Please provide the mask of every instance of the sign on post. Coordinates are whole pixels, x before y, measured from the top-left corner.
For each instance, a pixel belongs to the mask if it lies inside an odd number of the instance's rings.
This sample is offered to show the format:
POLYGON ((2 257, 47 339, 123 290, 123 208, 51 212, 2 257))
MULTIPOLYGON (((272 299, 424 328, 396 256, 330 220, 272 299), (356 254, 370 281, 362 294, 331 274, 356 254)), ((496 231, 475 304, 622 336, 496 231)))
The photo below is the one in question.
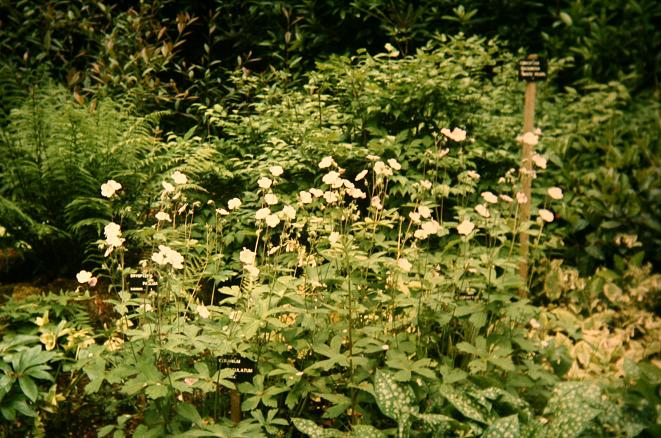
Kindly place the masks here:
MULTIPOLYGON (((232 379, 235 383, 250 381, 255 371, 255 362, 238 354, 229 354, 227 355, 219 356, 218 359, 219 367, 225 368, 234 371, 234 375, 232 379)), ((230 389, 230 407, 231 419, 234 424, 239 424, 241 417, 241 402, 240 393, 235 389, 230 389)))
MULTIPOLYGON (((519 61, 519 79, 526 82, 524 101, 523 134, 534 131, 534 125, 536 90, 536 81, 547 80, 547 64, 544 58, 532 54, 519 61)), ((519 224, 524 224, 530 220, 530 211, 532 176, 532 167, 533 145, 522 141, 522 158, 521 191, 526 197, 527 201, 519 206, 519 224)), ((528 233, 522 230, 519 235, 520 249, 520 256, 519 271, 523 286, 520 291, 521 296, 527 296, 526 290, 528 279, 528 233)))
POLYGON ((128 274, 128 281, 129 291, 133 293, 156 292, 158 287, 158 282, 156 278, 153 274, 139 273, 128 274))

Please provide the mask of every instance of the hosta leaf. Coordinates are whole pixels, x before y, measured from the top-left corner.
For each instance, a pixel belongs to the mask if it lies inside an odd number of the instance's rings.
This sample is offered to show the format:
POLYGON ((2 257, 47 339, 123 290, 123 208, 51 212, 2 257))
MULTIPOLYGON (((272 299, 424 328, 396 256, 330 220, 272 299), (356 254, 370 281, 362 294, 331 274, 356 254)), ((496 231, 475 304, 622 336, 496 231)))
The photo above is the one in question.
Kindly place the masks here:
POLYGON ((377 370, 374 383, 374 389, 377 403, 383 414, 399 422, 407 419, 414 410, 414 394, 411 388, 405 385, 399 385, 389 373, 377 370))
POLYGON ((510 416, 501 418, 492 423, 482 436, 482 438, 508 438, 519 437, 520 432, 518 416, 516 414, 510 416))

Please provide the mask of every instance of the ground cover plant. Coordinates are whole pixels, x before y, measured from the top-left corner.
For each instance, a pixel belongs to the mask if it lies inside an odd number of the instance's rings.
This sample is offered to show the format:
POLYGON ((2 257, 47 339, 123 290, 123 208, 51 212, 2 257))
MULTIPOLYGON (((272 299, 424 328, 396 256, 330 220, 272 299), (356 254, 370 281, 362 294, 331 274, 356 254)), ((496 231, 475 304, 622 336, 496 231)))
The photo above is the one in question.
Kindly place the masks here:
MULTIPOLYGON (((75 283, 56 294, 5 297, 0 315, 0 430, 6 436, 191 436, 247 437, 266 436, 547 436, 654 436, 659 433, 659 344, 658 204, 658 102, 634 99, 622 83, 577 85, 572 88, 539 87, 537 131, 520 133, 522 84, 515 79, 517 58, 496 41, 474 36, 438 36, 406 55, 399 45, 386 44, 382 50, 330 56, 304 75, 293 75, 290 68, 260 76, 242 68, 227 75, 227 96, 188 105, 186 130, 165 130, 181 115, 165 111, 139 115, 131 99, 72 100, 62 88, 48 83, 15 92, 16 104, 3 116, 0 174, 0 236, 4 258, 18 264, 15 254, 57 269, 75 283), (521 143, 534 145, 532 195, 522 193, 521 143), (530 235, 529 277, 519 276, 519 232, 530 235), (522 222, 519 210, 529 203, 532 219, 522 222)), ((560 75, 572 65, 570 59, 553 59, 550 73, 560 75)))

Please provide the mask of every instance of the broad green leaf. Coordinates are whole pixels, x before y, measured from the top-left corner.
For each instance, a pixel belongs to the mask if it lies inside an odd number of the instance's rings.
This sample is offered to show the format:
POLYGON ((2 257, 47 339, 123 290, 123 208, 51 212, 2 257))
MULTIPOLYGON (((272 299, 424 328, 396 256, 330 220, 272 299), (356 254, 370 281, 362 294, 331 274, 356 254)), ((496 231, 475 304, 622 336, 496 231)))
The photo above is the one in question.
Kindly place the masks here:
POLYGON ((399 422, 403 422, 408 421, 409 416, 415 411, 413 390, 407 385, 399 385, 389 373, 377 369, 374 382, 374 390, 377 403, 383 414, 399 422))
POLYGON ((38 388, 34 380, 27 376, 22 376, 18 378, 19 385, 21 389, 27 398, 34 402, 36 401, 38 394, 38 388))
POLYGON ((518 416, 515 414, 510 416, 501 418, 492 423, 482 436, 482 438, 503 438, 518 437, 520 433, 518 416))

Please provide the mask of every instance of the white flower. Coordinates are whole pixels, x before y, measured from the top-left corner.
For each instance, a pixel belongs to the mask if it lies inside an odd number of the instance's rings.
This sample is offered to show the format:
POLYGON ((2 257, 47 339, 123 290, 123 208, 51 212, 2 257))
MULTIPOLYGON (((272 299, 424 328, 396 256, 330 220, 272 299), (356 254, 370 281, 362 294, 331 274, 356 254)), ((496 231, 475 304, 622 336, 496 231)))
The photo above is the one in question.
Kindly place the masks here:
POLYGON ((121 247, 125 239, 121 238, 121 232, 120 227, 118 224, 111 222, 104 227, 104 235, 107 237, 105 242, 108 247, 104 256, 108 256, 113 250, 115 248, 121 247))
POLYGON ((82 284, 84 283, 88 283, 93 277, 92 273, 85 270, 81 270, 80 272, 76 274, 76 278, 78 282, 82 284))
POLYGON ((155 216, 155 218, 159 221, 165 221, 172 222, 172 221, 169 214, 167 212, 159 211, 155 216))
POLYGON ((323 193, 323 196, 327 203, 331 204, 337 202, 339 198, 338 197, 336 193, 332 191, 327 191, 323 193))
POLYGON ((284 215, 287 219, 294 220, 296 216, 296 210, 290 205, 286 205, 283 209, 282 211, 284 215))
POLYGON ((489 203, 494 204, 498 202, 498 197, 491 192, 489 191, 485 191, 487 192, 482 192, 481 195, 484 200, 489 203))
POLYGON ((392 169, 383 162, 381 161, 377 161, 374 166, 374 171, 376 175, 380 175, 389 176, 393 175, 392 170, 392 169))
POLYGON ((331 232, 328 238, 329 242, 332 244, 333 244, 337 243, 340 239, 340 235, 338 232, 332 231, 334 232, 331 232))
POLYGON ((276 195, 272 193, 267 193, 264 198, 266 203, 269 205, 274 205, 278 203, 278 199, 276 195))
POLYGON ((428 207, 424 205, 420 205, 418 208, 418 212, 421 218, 430 218, 431 216, 431 209, 428 207))
POLYGON ((255 263, 256 253, 244 247, 242 251, 240 252, 239 256, 239 260, 243 263, 247 265, 252 265, 255 263))
POLYGON ((268 226, 272 228, 276 227, 280 222, 279 216, 275 214, 271 214, 265 219, 267 226, 268 226))
POLYGON ((322 182, 331 186, 334 188, 338 188, 342 186, 343 183, 339 173, 336 171, 330 171, 330 172, 323 176, 322 178, 322 182))
POLYGON ((447 128, 442 128, 441 130, 441 134, 454 141, 459 142, 460 142, 466 139, 466 131, 463 130, 459 128, 455 127, 452 132, 447 128))
POLYGON ((282 175, 284 171, 282 167, 278 165, 273 166, 269 167, 269 171, 272 175, 276 177, 282 175))
POLYGON ((186 184, 188 181, 187 176, 179 171, 175 171, 172 175, 172 178, 176 185, 186 184))
POLYGON ((229 215, 230 213, 226 210, 222 208, 218 208, 215 210, 217 214, 224 216, 225 215, 229 215))
POLYGON ((457 226, 457 230, 459 234, 468 236, 473 230, 474 230, 475 226, 470 220, 466 219, 465 219, 457 226))
POLYGON ((475 180, 479 180, 480 178, 480 176, 476 171, 470 170, 466 172, 466 175, 470 178, 475 180))
POLYGON ((563 193, 561 188, 557 187, 550 187, 547 191, 548 194, 552 199, 559 200, 563 198, 563 193))
POLYGON ((201 304, 202 305, 197 305, 196 310, 197 314, 203 319, 206 319, 210 317, 210 313, 207 307, 201 304))
POLYGON ((405 258, 399 258, 397 261, 397 266, 405 272, 409 272, 412 268, 412 264, 405 258))
POLYGON ((365 169, 356 175, 355 180, 356 182, 361 180, 362 179, 367 175, 368 171, 369 170, 365 169))
POLYGON ((312 202, 312 195, 310 192, 306 191, 300 191, 299 193, 299 197, 302 203, 304 204, 308 204, 312 202))
POLYGON ((265 207, 257 210, 255 216, 256 219, 259 220, 265 219, 267 217, 271 214, 271 210, 267 207, 265 207))
POLYGON ((372 154, 368 154, 366 157, 368 160, 373 161, 379 160, 381 158, 377 155, 372 154))
POLYGON ((393 158, 387 160, 388 165, 394 170, 401 170, 401 165, 393 158))
POLYGON ((109 198, 113 196, 114 195, 116 191, 120 190, 123 186, 121 184, 114 180, 110 179, 105 183, 101 185, 101 192, 102 196, 109 198))
POLYGON ((504 200, 505 202, 512 203, 513 201, 513 199, 509 196, 505 194, 501 194, 500 196, 499 194, 500 199, 504 200))
POLYGON ((261 188, 266 190, 266 189, 270 188, 272 184, 272 180, 270 178, 266 177, 263 177, 258 180, 258 186, 261 188))
POLYGON ((354 188, 347 191, 348 194, 355 199, 360 199, 358 198, 365 199, 366 197, 366 193, 362 191, 363 190, 356 188, 354 188))
POLYGON ((164 181, 162 182, 162 186, 163 188, 165 193, 171 193, 175 191, 175 190, 174 186, 170 183, 166 181, 164 181))
POLYGON ((439 223, 435 220, 429 220, 431 221, 424 222, 421 226, 421 228, 427 236, 428 235, 437 234, 440 230, 441 228, 439 223))
POLYGON ((546 209, 539 209, 538 213, 541 219, 546 222, 551 222, 554 220, 554 216, 552 212, 546 209))
POLYGON ((371 198, 371 203, 370 201, 371 206, 375 208, 376 210, 380 210, 383 209, 383 205, 382 205, 379 197, 377 196, 375 196, 371 198))
POLYGON ((517 191, 516 196, 517 203, 522 204, 527 203, 528 201, 528 197, 522 192, 518 192, 517 191))
POLYGON ((246 265, 245 268, 251 278, 255 279, 258 278, 260 271, 258 268, 253 265, 246 265))
POLYGON ((431 181, 424 179, 419 182, 421 187, 424 189, 429 190, 432 188, 432 184, 431 181))
POLYGON ((315 188, 310 188, 312 189, 309 189, 310 194, 316 198, 322 197, 324 194, 324 192, 319 189, 315 188))
POLYGON ((420 223, 420 219, 421 217, 420 213, 416 212, 410 212, 409 214, 409 218, 411 219, 413 223, 420 223))
POLYGON ((228 206, 229 210, 234 210, 239 208, 242 204, 241 200, 240 199, 235 197, 235 198, 230 199, 228 202, 228 206))
POLYGON ((522 142, 527 144, 531 146, 534 146, 538 144, 539 137, 532 132, 527 132, 521 137, 520 138, 522 142))
POLYGON ((422 229, 419 229, 414 232, 414 236, 416 239, 423 240, 427 238, 429 234, 426 231, 422 229))
POLYGON ((475 207, 475 211, 483 217, 485 218, 489 218, 490 217, 490 213, 486 206, 483 204, 479 204, 475 207))
POLYGON ((160 265, 164 265, 170 263, 174 269, 183 269, 183 263, 184 259, 182 255, 176 251, 167 246, 163 245, 159 245, 159 252, 152 255, 151 259, 155 262, 160 265))
POLYGON ((327 168, 335 164, 335 163, 334 159, 330 156, 326 156, 322 158, 322 160, 318 163, 319 168, 327 168))
POLYGON ((547 165, 547 160, 543 156, 536 154, 532 155, 532 160, 536 166, 542 169, 546 169, 547 165))

